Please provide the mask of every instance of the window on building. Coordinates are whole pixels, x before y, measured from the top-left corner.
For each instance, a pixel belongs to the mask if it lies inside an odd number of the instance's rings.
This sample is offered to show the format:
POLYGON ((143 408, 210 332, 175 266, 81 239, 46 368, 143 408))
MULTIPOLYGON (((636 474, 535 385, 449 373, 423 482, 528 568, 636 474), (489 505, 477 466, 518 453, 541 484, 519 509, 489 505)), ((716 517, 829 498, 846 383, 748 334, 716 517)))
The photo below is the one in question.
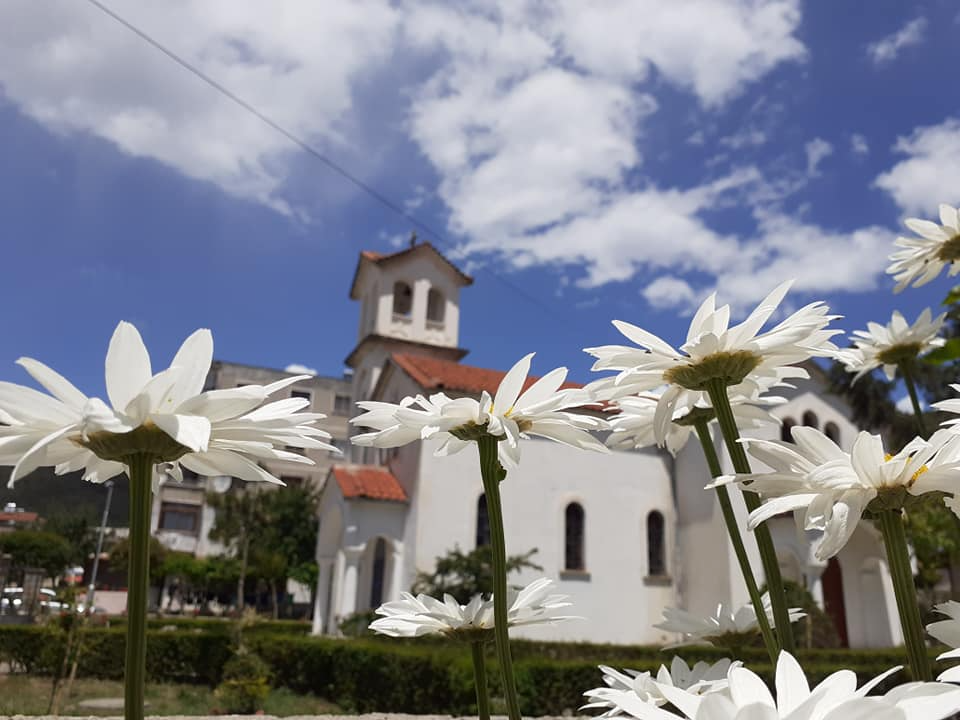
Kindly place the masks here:
POLYGON ((819 426, 817 415, 811 411, 805 411, 802 417, 802 424, 807 427, 818 428, 819 426))
POLYGON ((840 444, 840 432, 838 426, 832 422, 827 422, 824 427, 824 434, 831 440, 838 445, 840 444))
POLYGON ((476 547, 481 547, 490 545, 490 528, 487 504, 485 498, 485 494, 481 494, 478 499, 477 503, 476 522, 476 547))
POLYGON ((371 583, 370 608, 377 608, 383 603, 383 596, 385 575, 386 553, 386 544, 383 538, 377 538, 374 548, 371 583))
POLYGON ((584 539, 584 510, 579 503, 574 502, 567 506, 565 512, 565 562, 564 566, 566 570, 585 570, 584 539))
POLYGON ((334 400, 333 415, 345 416, 350 414, 351 406, 350 396, 348 395, 336 394, 334 400))
POLYGON ((647 532, 648 576, 661 576, 666 575, 665 548, 665 525, 664 516, 658 511, 651 511, 647 516, 647 532))
POLYGON ((394 284, 393 301, 393 314, 396 316, 409 317, 412 311, 413 292, 410 285, 403 281, 399 281, 394 284))
POLYGON ((445 299, 443 294, 435 288, 431 288, 428 293, 427 310, 427 322, 437 326, 442 326, 445 318, 445 299))
POLYGON ((329 444, 341 451, 342 456, 329 450, 329 454, 331 457, 342 458, 345 460, 349 458, 348 452, 349 448, 349 444, 348 440, 334 437, 330 439, 329 444))
POLYGON ((290 397, 295 398, 305 399, 309 402, 312 402, 312 393, 307 390, 301 390, 295 389, 291 390, 290 397))
POLYGON ((780 433, 781 441, 793 442, 791 431, 796 424, 796 421, 791 417, 783 418, 780 433))
POLYGON ((172 531, 195 535, 199 534, 201 513, 201 507, 198 505, 164 502, 161 505, 159 524, 159 529, 172 531))

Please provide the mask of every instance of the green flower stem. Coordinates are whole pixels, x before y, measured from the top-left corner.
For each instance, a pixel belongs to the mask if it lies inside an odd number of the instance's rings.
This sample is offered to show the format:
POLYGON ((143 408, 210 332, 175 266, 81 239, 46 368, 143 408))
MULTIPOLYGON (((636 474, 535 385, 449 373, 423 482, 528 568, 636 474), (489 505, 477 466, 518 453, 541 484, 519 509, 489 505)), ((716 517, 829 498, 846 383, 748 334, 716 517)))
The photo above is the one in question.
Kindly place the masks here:
POLYGON ((892 578, 906 648, 913 679, 919 681, 929 681, 933 679, 929 658, 926 652, 923 627, 909 558, 907 541, 901 512, 898 508, 878 511, 879 523, 883 537, 892 578))
POLYGON ((484 656, 483 645, 483 641, 474 641, 470 643, 472 656, 476 691, 478 715, 478 720, 490 720, 490 715, 488 699, 488 692, 484 656))
MULTIPOLYGON (((759 550, 773 613, 774 625, 780 648, 791 653, 795 652, 792 632, 785 592, 779 565, 771 535, 765 524, 761 524, 753 531, 759 550)), ((707 390, 733 464, 734 470, 738 473, 750 473, 751 469, 743 446, 739 441, 739 433, 723 379, 717 379, 707 383, 707 390)), ((761 506, 760 500, 756 493, 744 490, 743 494, 747 510, 752 512, 761 506)))
POLYGON ((126 652, 125 657, 125 699, 124 710, 125 720, 144 720, 144 694, 146 674, 146 622, 148 593, 150 522, 151 518, 153 455, 145 453, 138 453, 126 459, 130 483, 129 552, 128 579, 126 652))
MULTIPOLYGON (((772 663, 776 665, 779 647, 775 636, 771 628, 753 572, 751 568, 742 537, 731 502, 728 489, 724 484, 715 488, 721 508, 724 521, 740 567, 741 572, 755 611, 759 628, 772 663)), ((711 475, 715 479, 723 474, 708 427, 708 420, 696 421, 695 426, 711 475)))
POLYGON ((923 438, 928 438, 928 435, 913 376, 913 363, 908 361, 904 361, 899 364, 899 369, 904 380, 912 405, 919 435, 923 438))
POLYGON ((499 483, 505 476, 505 472, 498 459, 498 439, 485 434, 477 440, 479 451, 482 478, 489 519, 492 556, 494 615, 496 650, 502 676, 503 688, 509 720, 521 720, 521 716, 509 644, 506 569, 506 553, 499 483))

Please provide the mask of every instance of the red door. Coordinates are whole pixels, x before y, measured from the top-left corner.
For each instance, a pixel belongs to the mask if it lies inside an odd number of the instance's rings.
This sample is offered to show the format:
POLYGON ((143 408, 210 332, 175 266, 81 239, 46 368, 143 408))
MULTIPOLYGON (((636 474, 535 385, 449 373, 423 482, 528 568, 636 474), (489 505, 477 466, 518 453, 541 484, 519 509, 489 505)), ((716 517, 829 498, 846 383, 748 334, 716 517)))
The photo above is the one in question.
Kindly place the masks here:
POLYGON ((822 577, 822 583, 825 613, 832 618, 842 647, 849 647, 843 588, 843 579, 840 565, 835 557, 830 559, 822 577))

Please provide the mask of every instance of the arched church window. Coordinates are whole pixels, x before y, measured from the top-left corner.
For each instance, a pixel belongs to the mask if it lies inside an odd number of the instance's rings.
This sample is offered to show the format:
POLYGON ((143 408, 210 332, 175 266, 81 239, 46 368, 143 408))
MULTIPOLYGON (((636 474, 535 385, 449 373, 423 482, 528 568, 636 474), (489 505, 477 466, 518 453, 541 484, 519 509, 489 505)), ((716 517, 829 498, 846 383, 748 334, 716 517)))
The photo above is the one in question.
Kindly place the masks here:
POLYGON ((824 427, 824 434, 831 440, 838 445, 840 444, 840 432, 838 426, 832 422, 828 422, 824 427))
POLYGON ((485 494, 481 494, 478 499, 476 517, 476 547, 481 547, 490 545, 490 528, 488 512, 485 494))
POLYGON ((427 307, 427 322, 437 325, 443 325, 445 317, 445 299, 443 293, 435 288, 431 288, 428 292, 427 307))
POLYGON ((793 440, 791 432, 793 427, 796 426, 796 421, 791 417, 787 417, 782 420, 780 435, 781 441, 793 442, 793 440))
POLYGON ((665 548, 665 525, 664 516, 658 511, 651 511, 647 516, 647 530, 648 576, 661 576, 666 575, 665 548))
POLYGON ((393 314, 398 316, 409 317, 412 310, 413 292, 411 286, 407 283, 402 281, 398 281, 394 284, 393 297, 393 314))
POLYGON ((579 503, 574 502, 567 505, 565 512, 565 570, 585 570, 584 538, 584 510, 579 503))
POLYGON ((376 609, 382 604, 383 598, 386 557, 386 544, 384 538, 378 538, 375 543, 373 557, 370 600, 370 608, 376 609))
POLYGON ((811 411, 805 411, 802 417, 802 424, 807 427, 818 428, 819 426, 819 422, 816 414, 811 411))

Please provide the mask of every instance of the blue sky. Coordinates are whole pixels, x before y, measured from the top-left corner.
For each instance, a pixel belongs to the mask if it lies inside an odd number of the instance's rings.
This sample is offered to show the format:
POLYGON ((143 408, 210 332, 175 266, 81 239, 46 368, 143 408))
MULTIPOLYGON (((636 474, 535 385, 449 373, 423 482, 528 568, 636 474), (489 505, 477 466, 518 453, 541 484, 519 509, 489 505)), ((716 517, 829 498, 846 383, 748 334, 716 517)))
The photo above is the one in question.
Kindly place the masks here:
MULTIPOLYGON (((434 242, 477 278, 462 296, 461 342, 472 364, 506 368, 525 352, 538 351, 535 373, 563 364, 584 380, 590 363, 580 348, 617 340, 610 319, 627 319, 677 343, 691 309, 711 290, 743 312, 783 279, 797 277, 791 308, 822 298, 846 318, 838 325, 849 332, 900 308, 910 319, 952 287, 949 278, 894 296, 884 269, 904 216, 936 217, 937 203, 960 203, 960 99, 949 80, 957 59, 958 7, 948 0, 912 3, 810 2, 739 0, 609 2, 600 13, 583 3, 442 3, 367 1, 341 4, 180 1, 162 5, 116 0, 109 6, 440 232, 434 242)), ((52 364, 88 393, 103 393, 102 362, 112 328, 123 318, 138 325, 159 366, 167 363, 181 340, 198 326, 212 327, 219 359, 278 367, 297 362, 335 376, 354 342, 359 309, 346 295, 360 249, 389 251, 408 236, 412 224, 365 195, 87 3, 15 0, 0 7, 0 193, 5 301, 0 317, 0 380, 26 380, 14 360, 24 354, 52 364)))

